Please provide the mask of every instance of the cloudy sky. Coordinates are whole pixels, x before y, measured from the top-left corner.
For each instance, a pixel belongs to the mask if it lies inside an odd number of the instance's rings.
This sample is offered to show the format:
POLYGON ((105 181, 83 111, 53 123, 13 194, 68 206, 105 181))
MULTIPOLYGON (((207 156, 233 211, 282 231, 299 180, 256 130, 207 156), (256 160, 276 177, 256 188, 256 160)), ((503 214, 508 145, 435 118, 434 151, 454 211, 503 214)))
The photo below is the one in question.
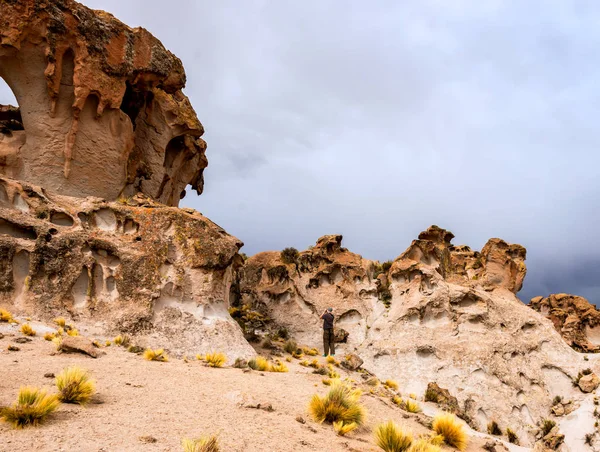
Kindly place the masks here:
MULTIPOLYGON (((528 274, 521 299, 556 292, 571 292, 600 303, 600 128, 600 67, 597 56, 600 45, 600 5, 595 2, 435 0, 396 1, 188 0, 84 0, 88 6, 109 11, 129 25, 146 27, 183 60, 189 78, 186 91, 205 127, 209 162, 203 196, 188 195, 183 204, 197 209, 244 241, 246 254, 292 246, 303 250, 323 234, 343 233, 346 247, 368 258, 385 260, 397 257, 424 228, 434 223, 453 231, 457 242, 479 249, 493 236, 528 247, 528 274)), ((0 103, 12 99, 7 89, 0 86, 0 103)))

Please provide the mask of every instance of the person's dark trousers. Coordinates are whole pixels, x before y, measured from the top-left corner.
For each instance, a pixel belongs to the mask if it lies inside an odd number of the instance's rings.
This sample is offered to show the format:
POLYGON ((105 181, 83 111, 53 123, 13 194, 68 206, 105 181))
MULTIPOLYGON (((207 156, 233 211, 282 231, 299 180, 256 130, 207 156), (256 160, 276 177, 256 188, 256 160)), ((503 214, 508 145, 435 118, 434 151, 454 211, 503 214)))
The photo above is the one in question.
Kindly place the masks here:
POLYGON ((323 336, 324 355, 335 355, 335 348, 334 341, 335 337, 333 329, 324 329, 323 336))

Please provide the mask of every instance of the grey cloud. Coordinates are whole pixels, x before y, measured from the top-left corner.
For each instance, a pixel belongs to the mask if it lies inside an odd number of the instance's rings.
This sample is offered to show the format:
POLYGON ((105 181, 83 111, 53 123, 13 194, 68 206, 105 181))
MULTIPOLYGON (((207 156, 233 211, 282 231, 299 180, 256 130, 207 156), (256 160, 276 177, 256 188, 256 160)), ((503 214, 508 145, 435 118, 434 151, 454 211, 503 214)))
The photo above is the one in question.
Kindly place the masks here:
POLYGON ((108 10, 128 24, 145 26, 184 61, 188 77, 186 91, 205 127, 209 161, 204 194, 198 198, 189 193, 183 203, 201 211, 245 242, 247 254, 290 246, 305 248, 325 233, 344 233, 346 247, 371 259, 393 259, 425 228, 433 223, 454 231, 458 242, 480 249, 491 236, 527 246, 529 273, 522 296, 526 298, 542 292, 574 292, 592 297, 597 290, 600 243, 597 239, 600 198, 599 170, 600 158, 598 63, 600 5, 591 2, 535 1, 446 2, 438 0, 398 2, 326 1, 170 1, 168 8, 159 0, 86 0, 88 6, 108 10))

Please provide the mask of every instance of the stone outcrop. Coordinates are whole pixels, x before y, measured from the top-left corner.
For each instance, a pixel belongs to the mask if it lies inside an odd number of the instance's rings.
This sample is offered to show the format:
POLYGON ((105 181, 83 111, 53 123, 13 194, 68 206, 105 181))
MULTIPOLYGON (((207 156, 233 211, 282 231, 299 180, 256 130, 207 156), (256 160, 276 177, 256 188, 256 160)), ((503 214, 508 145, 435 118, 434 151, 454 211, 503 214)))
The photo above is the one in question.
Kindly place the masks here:
POLYGON ((183 64, 144 28, 130 28, 106 12, 92 10, 72 0, 14 0, 0 2, 0 75, 12 89, 21 109, 0 106, 0 175, 29 182, 61 194, 80 197, 93 196, 115 201, 119 196, 129 197, 139 192, 164 204, 177 206, 188 184, 201 194, 203 187, 203 170, 207 165, 205 154, 206 144, 201 138, 203 128, 182 89, 186 81, 183 64))
POLYGON ((237 253, 242 243, 196 211, 165 206, 139 195, 123 202, 108 202, 98 198, 76 198, 61 196, 32 185, 0 178, 0 303, 16 312, 48 319, 66 313, 79 323, 86 323, 106 333, 129 333, 142 345, 166 347, 173 353, 204 353, 217 349, 229 352, 231 357, 251 356, 252 352, 239 327, 228 314, 229 295, 233 269, 242 260, 237 253))
POLYGON ((562 335, 566 342, 577 351, 589 353, 600 353, 600 311, 583 297, 561 293, 562 294, 553 294, 547 297, 536 297, 531 300, 529 306, 550 319, 558 332, 562 335))
POLYGON ((311 249, 300 252, 295 262, 284 263, 279 252, 260 253, 249 258, 239 273, 239 302, 261 311, 277 325, 285 326, 297 341, 320 347, 320 314, 331 305, 337 317, 336 325, 349 333, 346 344, 341 345, 340 354, 355 353, 364 361, 363 368, 383 379, 397 380, 402 392, 424 396, 428 382, 435 382, 443 388, 449 388, 458 405, 457 411, 474 427, 484 431, 491 420, 517 432, 522 444, 531 445, 535 439, 531 426, 547 416, 556 395, 575 400, 583 394, 571 384, 579 371, 589 365, 564 342, 548 320, 522 303, 515 295, 521 287, 526 273, 525 248, 492 238, 479 252, 468 247, 451 245, 453 234, 435 225, 423 232, 393 263, 384 265, 365 259, 343 248, 340 235, 325 236, 311 249))

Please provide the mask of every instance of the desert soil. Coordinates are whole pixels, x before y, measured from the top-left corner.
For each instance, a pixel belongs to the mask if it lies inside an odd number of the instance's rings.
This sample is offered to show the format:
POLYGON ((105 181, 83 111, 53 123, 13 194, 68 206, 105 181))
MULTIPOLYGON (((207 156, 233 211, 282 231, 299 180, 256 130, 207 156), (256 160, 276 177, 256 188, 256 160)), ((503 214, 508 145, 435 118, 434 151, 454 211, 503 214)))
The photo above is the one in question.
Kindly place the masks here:
MULTIPOLYGON (((380 423, 391 418, 417 435, 430 433, 418 420, 426 423, 425 415, 408 414, 391 403, 387 398, 364 393, 362 400, 368 411, 367 427, 344 437, 336 436, 331 425, 313 423, 307 412, 307 404, 314 393, 325 394, 328 389, 321 383, 323 376, 312 374, 312 369, 300 366, 296 360, 288 364, 289 373, 274 373, 251 371, 228 367, 218 369, 205 367, 201 362, 190 359, 188 363, 174 358, 165 363, 145 361, 142 357, 115 346, 102 348, 107 354, 97 359, 77 354, 57 354, 53 343, 45 341, 39 334, 29 343, 15 344, 14 340, 22 336, 15 327, 3 324, 4 337, 0 342, 0 406, 12 404, 21 386, 39 386, 54 390, 54 380, 43 375, 50 373, 58 374, 66 366, 77 365, 89 370, 97 383, 97 394, 92 403, 84 407, 64 404, 42 426, 17 430, 8 424, 0 422, 0 451, 64 451, 72 452, 181 451, 181 438, 195 438, 207 434, 218 434, 223 451, 375 451, 372 429, 380 423), (269 402, 275 411, 270 412, 245 406, 269 402), (20 346, 20 351, 6 351, 9 344, 20 346), (296 417, 302 417, 307 423, 297 422, 296 417)), ((467 451, 481 451, 486 439, 473 438, 467 451)), ((362 381, 359 374, 339 370, 343 378, 349 376, 357 381, 362 381)))

